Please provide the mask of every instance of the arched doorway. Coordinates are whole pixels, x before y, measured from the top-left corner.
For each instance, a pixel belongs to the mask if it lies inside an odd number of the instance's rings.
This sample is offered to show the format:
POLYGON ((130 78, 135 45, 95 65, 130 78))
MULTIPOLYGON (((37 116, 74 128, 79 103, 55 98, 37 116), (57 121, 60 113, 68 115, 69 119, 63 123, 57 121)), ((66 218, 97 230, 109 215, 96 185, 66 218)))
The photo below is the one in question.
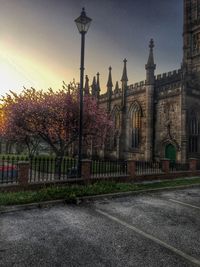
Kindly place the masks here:
POLYGON ((172 161, 176 161, 176 148, 173 146, 175 145, 169 144, 167 146, 166 144, 165 151, 165 158, 167 158, 171 160, 172 161))

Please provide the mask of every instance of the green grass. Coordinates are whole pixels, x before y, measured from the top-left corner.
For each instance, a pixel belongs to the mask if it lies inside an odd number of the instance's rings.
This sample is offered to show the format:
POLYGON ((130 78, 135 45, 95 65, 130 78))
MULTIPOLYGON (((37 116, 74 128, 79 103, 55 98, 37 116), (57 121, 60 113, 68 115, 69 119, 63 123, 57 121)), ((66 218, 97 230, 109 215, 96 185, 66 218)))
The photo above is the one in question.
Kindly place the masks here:
POLYGON ((27 191, 11 193, 5 192, 7 193, 0 193, 0 206, 18 204, 25 204, 29 203, 40 202, 50 200, 65 199, 70 202, 74 200, 78 197, 98 195, 111 193, 146 190, 149 189, 153 189, 169 187, 174 187, 184 185, 200 185, 200 177, 197 178, 183 179, 168 181, 157 182, 146 184, 120 183, 110 182, 99 182, 94 184, 84 185, 58 186, 45 187, 39 190, 35 191, 27 191))

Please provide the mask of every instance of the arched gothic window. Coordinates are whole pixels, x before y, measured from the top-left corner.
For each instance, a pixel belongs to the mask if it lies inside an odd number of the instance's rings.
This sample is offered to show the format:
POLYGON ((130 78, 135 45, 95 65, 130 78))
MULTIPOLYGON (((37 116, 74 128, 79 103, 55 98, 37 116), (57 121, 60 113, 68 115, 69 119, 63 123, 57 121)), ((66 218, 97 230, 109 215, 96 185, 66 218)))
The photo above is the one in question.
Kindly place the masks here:
POLYGON ((194 22, 198 19, 199 13, 199 0, 195 0, 191 1, 190 5, 191 17, 192 21, 194 21, 194 22))
POLYGON ((114 131, 113 146, 115 148, 117 148, 118 138, 120 126, 120 114, 118 110, 117 112, 116 110, 114 119, 115 127, 114 131))
POLYGON ((120 114, 118 110, 116 113, 115 111, 115 119, 114 117, 115 123, 115 129, 118 130, 119 130, 120 126, 120 114))
POLYGON ((197 115, 195 111, 191 111, 191 114, 190 112, 188 120, 189 132, 189 152, 193 153, 197 153, 199 149, 198 145, 198 141, 200 132, 199 126, 200 127, 199 121, 197 115))
POLYGON ((130 122, 131 138, 130 137, 131 148, 136 149, 137 147, 138 149, 140 144, 141 126, 141 109, 138 103, 136 102, 135 102, 132 107, 131 109, 130 122))
POLYGON ((199 19, 200 17, 200 2, 198 2, 197 5, 197 19, 199 19))
POLYGON ((112 148, 117 149, 119 135, 121 124, 120 107, 116 106, 113 108, 112 115, 113 120, 114 124, 114 127, 112 136, 110 140, 110 148, 112 149, 114 149, 112 148))

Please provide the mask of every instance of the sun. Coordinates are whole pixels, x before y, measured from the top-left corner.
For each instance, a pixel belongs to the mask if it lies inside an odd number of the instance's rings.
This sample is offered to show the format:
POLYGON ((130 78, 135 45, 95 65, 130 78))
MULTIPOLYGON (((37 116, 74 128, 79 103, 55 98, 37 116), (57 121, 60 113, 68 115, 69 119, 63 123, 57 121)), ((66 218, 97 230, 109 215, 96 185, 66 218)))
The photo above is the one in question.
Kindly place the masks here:
POLYGON ((15 91, 21 91, 25 87, 33 87, 37 89, 46 89, 50 87, 56 87, 57 90, 60 85, 63 79, 59 75, 55 74, 52 70, 48 69, 48 66, 37 61, 30 55, 23 54, 16 50, 5 47, 1 45, 0 48, 0 94, 2 95, 10 90, 15 91))
MULTIPOLYGON (((16 90, 24 84, 25 85, 27 85, 28 81, 23 73, 22 73, 15 68, 15 65, 4 59, 0 58, 0 91, 11 90, 15 89, 16 90)), ((31 80, 30 83, 31 85, 31 80)))

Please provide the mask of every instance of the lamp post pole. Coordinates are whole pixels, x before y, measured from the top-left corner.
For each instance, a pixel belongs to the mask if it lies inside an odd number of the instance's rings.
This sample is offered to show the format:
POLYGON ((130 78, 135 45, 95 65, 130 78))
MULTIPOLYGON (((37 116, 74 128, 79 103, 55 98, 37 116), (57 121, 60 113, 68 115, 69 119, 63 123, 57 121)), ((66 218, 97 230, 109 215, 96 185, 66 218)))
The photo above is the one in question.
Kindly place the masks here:
POLYGON ((80 89, 79 87, 80 93, 80 98, 79 115, 79 137, 78 154, 78 171, 79 177, 81 177, 82 171, 82 144, 83 126, 83 88, 84 70, 84 59, 85 41, 85 32, 82 32, 81 35, 81 54, 80 71, 80 89))
POLYGON ((81 51, 80 70, 80 83, 79 94, 80 98, 79 115, 79 133, 78 152, 78 173, 79 177, 81 177, 82 171, 82 147, 83 127, 83 89, 84 69, 84 62, 85 42, 85 35, 87 32, 91 23, 92 19, 86 16, 85 10, 83 7, 81 14, 75 21, 76 24, 80 34, 81 34, 81 51))

